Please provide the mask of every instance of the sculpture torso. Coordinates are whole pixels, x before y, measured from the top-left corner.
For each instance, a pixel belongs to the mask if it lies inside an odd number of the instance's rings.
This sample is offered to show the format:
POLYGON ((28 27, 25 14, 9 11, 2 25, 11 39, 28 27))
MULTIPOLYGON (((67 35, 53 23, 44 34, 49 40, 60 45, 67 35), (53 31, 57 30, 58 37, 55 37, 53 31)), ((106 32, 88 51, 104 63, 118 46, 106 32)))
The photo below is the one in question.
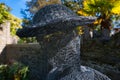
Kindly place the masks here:
MULTIPOLYGON (((72 33, 72 30, 70 34, 70 31, 68 34, 64 35, 61 36, 65 36, 61 38, 59 43, 57 44, 56 45, 56 47, 53 48, 56 48, 54 56, 50 57, 48 62, 52 65, 53 68, 52 69, 49 73, 47 77, 47 80, 111 80, 108 77, 97 71, 91 68, 83 66, 81 66, 80 61, 80 36, 78 36, 75 32, 74 30, 72 33), (58 45, 58 48, 57 46, 58 45)), ((51 44, 51 49, 53 45, 55 45, 54 43, 52 46, 51 44)), ((55 40, 54 42, 56 42, 55 40)), ((52 52, 54 52, 53 50, 52 52)))

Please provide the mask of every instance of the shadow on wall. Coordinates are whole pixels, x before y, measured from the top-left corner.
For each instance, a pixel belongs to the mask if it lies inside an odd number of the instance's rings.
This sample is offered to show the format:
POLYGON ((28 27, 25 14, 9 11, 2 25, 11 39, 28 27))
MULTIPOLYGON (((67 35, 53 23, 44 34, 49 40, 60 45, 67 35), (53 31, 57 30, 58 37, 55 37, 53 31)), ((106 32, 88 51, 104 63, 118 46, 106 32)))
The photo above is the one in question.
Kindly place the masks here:
MULTIPOLYGON (((0 48, 0 64, 5 64, 5 60, 6 60, 6 46, 5 46, 4 47, 2 46, 2 49, 0 48)), ((1 46, 0 46, 1 47, 1 46)))

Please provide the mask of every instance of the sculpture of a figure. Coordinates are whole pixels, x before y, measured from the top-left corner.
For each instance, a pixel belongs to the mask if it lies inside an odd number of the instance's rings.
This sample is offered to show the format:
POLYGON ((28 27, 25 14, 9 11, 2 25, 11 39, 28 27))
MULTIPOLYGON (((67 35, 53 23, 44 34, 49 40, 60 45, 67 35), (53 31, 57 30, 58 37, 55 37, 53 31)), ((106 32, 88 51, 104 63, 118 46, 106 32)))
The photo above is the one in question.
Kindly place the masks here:
POLYGON ((78 16, 72 11, 66 7, 62 5, 58 4, 52 4, 54 5, 50 5, 46 6, 38 11, 33 18, 33 23, 32 27, 27 27, 22 29, 17 32, 17 35, 21 37, 31 37, 36 36, 37 40, 39 43, 41 47, 41 51, 44 55, 42 56, 45 57, 45 64, 43 65, 47 66, 42 69, 46 70, 42 73, 46 75, 40 77, 45 77, 37 80, 110 80, 108 77, 101 73, 91 68, 83 66, 81 66, 80 61, 80 37, 77 33, 75 29, 78 26, 83 26, 92 23, 95 19, 95 17, 90 17, 78 16), (49 69, 48 66, 51 66, 49 69))

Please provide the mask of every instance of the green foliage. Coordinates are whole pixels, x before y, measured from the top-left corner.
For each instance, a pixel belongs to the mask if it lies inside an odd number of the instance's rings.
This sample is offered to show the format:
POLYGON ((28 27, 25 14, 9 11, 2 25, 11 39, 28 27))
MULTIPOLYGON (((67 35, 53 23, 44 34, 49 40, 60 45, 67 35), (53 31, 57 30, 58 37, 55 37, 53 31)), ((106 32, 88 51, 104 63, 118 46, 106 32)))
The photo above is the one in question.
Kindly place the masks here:
POLYGON ((5 80, 7 78, 5 76, 7 75, 5 74, 7 71, 7 65, 0 65, 0 80, 5 80))
POLYGON ((0 65, 0 80, 28 80, 28 71, 29 71, 27 66, 25 66, 19 63, 14 63, 11 65, 0 65))
POLYGON ((26 4, 29 9, 28 9, 30 13, 34 14, 41 8, 47 5, 52 4, 60 4, 61 2, 61 0, 30 0, 32 1, 27 1, 26 4))
POLYGON ((16 34, 16 30, 17 28, 21 28, 21 19, 18 18, 11 14, 10 11, 11 10, 10 7, 9 7, 3 3, 0 3, 0 24, 7 22, 6 21, 10 22, 10 25, 11 35, 15 35, 16 34))
POLYGON ((105 26, 107 25, 103 25, 101 22, 105 23, 110 22, 110 19, 114 19, 119 17, 120 15, 120 5, 117 4, 120 4, 120 0, 84 0, 83 3, 83 8, 80 9, 80 11, 79 9, 77 13, 81 15, 88 16, 92 15, 93 16, 97 16, 98 18, 97 22, 96 20, 97 24, 101 24, 101 26, 105 26))
POLYGON ((83 8, 80 10, 78 10, 78 14, 84 15, 87 16, 85 15, 90 15, 99 17, 99 19, 104 19, 102 18, 106 19, 109 19, 110 18, 114 15, 119 15, 120 13, 120 5, 117 4, 120 4, 120 0, 84 0, 83 3, 83 8))
POLYGON ((24 43, 37 43, 37 41, 35 37, 31 37, 27 38, 20 38, 18 42, 19 44, 24 43))
POLYGON ((65 0, 64 5, 68 7, 75 12, 76 12, 81 8, 81 4, 79 4, 79 2, 70 1, 66 1, 65 0))
POLYGON ((10 15, 9 10, 10 10, 9 7, 7 7, 4 3, 0 3, 0 23, 2 23, 7 19, 9 19, 9 16, 7 15, 10 15))
POLYGON ((16 35, 16 32, 18 28, 21 28, 21 19, 19 19, 16 17, 12 15, 9 17, 11 17, 10 20, 8 20, 10 23, 10 27, 11 35, 14 35, 12 36, 16 35))

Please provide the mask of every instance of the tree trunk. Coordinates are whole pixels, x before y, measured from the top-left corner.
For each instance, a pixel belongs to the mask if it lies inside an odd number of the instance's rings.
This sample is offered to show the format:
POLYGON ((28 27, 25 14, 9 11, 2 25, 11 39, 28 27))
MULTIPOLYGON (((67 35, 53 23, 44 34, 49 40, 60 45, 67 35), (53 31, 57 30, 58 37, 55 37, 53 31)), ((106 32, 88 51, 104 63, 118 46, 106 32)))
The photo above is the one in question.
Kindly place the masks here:
POLYGON ((103 43, 105 43, 109 41, 110 39, 110 30, 111 24, 109 19, 103 19, 101 23, 101 39, 103 43))
POLYGON ((88 26, 84 26, 84 30, 83 39, 84 40, 86 41, 91 39, 90 32, 90 28, 88 26))

